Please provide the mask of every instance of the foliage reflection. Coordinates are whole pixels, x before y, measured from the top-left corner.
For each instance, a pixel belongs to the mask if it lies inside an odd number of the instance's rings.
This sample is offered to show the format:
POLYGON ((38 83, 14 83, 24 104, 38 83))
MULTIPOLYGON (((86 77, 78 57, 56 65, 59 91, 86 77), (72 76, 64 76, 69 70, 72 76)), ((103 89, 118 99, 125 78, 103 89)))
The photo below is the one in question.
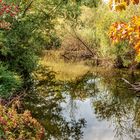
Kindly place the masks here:
POLYGON ((138 136, 138 131, 140 127, 140 105, 139 98, 136 93, 133 92, 120 78, 126 78, 130 81, 134 82, 134 81, 139 79, 138 75, 134 74, 133 76, 128 74, 124 71, 115 71, 111 73, 106 71, 105 73, 99 72, 95 72, 91 74, 87 74, 82 77, 80 77, 76 80, 71 82, 65 82, 55 81, 54 73, 49 72, 44 70, 42 74, 41 70, 39 76, 44 78, 43 79, 39 78, 35 88, 30 96, 26 98, 25 103, 25 107, 31 110, 34 117, 38 119, 44 126, 46 130, 46 139, 61 139, 80 140, 84 135, 84 131, 86 128, 86 119, 81 117, 81 118, 76 119, 77 112, 80 112, 79 105, 77 101, 81 101, 83 103, 88 99, 89 99, 92 109, 97 120, 102 122, 106 120, 108 123, 108 125, 112 124, 114 129, 114 134, 117 139, 122 139, 127 137, 130 139, 136 139, 138 136), (62 104, 68 104, 68 110, 71 110, 72 115, 67 118, 63 111, 66 108, 62 104))

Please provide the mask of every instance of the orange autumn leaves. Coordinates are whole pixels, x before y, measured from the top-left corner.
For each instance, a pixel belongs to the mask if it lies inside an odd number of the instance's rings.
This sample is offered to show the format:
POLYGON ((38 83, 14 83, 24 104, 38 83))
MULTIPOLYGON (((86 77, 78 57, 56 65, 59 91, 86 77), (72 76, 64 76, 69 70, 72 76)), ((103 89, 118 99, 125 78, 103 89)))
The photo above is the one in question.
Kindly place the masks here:
POLYGON ((111 39, 113 43, 118 43, 122 41, 128 41, 130 46, 132 46, 135 50, 138 56, 139 55, 140 57, 140 16, 135 16, 130 20, 131 21, 127 23, 125 22, 116 22, 111 25, 109 32, 109 36, 111 39))
POLYGON ((7 107, 0 104, 0 134, 4 134, 2 135, 0 135, 0 140, 26 140, 24 139, 33 140, 39 140, 43 139, 45 131, 44 129, 38 121, 37 123, 37 120, 33 118, 32 117, 29 111, 25 111, 23 114, 19 114, 17 110, 16 109, 7 107))
POLYGON ((140 1, 138 0, 110 0, 109 2, 109 6, 111 10, 120 11, 125 10, 128 5, 132 3, 133 4, 139 4, 140 1))

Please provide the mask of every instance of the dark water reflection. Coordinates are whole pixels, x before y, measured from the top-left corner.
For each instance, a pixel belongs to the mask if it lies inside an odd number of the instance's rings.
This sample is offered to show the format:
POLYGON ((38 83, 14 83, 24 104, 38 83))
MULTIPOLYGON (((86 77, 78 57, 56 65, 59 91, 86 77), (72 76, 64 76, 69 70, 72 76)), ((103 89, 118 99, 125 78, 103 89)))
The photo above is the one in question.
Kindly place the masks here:
POLYGON ((96 71, 91 74, 87 74, 72 82, 56 82, 52 74, 47 72, 42 74, 44 79, 38 81, 36 87, 29 97, 25 98, 25 107, 32 112, 34 117, 38 119, 44 126, 46 130, 46 140, 110 140, 140 140, 140 97, 137 95, 140 93, 136 93, 129 89, 128 85, 124 83, 121 79, 122 77, 132 82, 139 81, 139 74, 132 75, 125 71, 114 71, 112 72, 108 71, 100 72, 96 71))

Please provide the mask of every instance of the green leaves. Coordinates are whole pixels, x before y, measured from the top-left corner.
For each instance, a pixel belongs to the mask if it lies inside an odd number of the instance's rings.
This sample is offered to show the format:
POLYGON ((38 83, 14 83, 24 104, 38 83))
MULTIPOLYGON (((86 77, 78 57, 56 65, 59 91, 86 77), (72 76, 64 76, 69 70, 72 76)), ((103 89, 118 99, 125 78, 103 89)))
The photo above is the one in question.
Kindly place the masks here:
POLYGON ((0 62, 0 98, 7 98, 12 95, 13 92, 20 88, 22 84, 22 80, 21 79, 18 75, 13 72, 8 71, 6 67, 4 67, 0 62))

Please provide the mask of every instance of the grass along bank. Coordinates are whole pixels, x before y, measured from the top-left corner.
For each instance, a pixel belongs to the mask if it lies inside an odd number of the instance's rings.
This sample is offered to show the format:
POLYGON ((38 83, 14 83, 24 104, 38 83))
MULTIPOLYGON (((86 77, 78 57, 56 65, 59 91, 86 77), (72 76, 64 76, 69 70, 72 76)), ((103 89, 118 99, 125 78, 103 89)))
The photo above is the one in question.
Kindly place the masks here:
POLYGON ((44 66, 46 66, 50 68, 50 70, 54 71, 56 74, 56 79, 58 80, 67 81, 74 80, 79 77, 84 75, 85 74, 90 71, 91 67, 84 64, 84 62, 65 62, 60 56, 61 52, 59 51, 46 51, 48 52, 44 52, 44 54, 40 61, 40 64, 44 66))

